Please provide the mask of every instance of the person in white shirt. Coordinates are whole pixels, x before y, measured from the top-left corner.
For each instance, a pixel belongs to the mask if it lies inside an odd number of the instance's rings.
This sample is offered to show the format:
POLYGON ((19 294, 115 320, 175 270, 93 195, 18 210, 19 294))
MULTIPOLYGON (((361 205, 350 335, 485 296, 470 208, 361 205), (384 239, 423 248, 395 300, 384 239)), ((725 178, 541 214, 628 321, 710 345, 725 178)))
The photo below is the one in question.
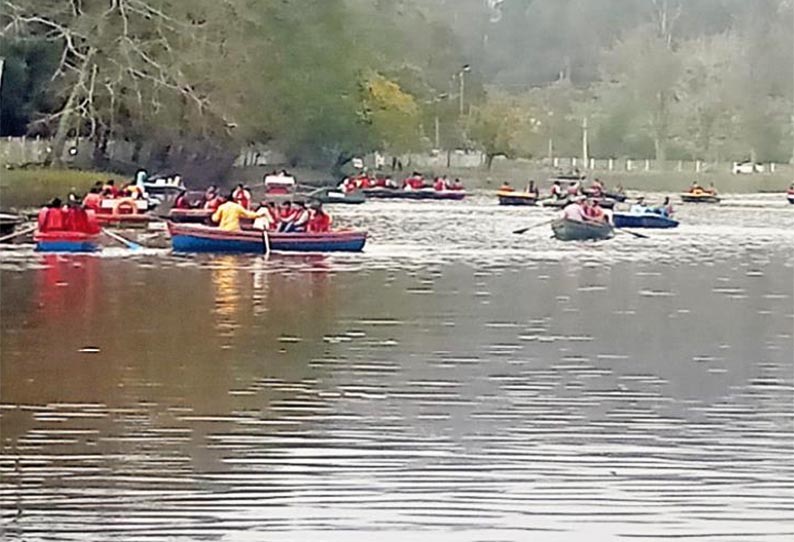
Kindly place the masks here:
POLYGON ((569 220, 582 222, 586 221, 583 205, 584 197, 580 196, 580 197, 575 198, 573 202, 567 205, 563 210, 563 218, 569 220))
POLYGON ((635 214, 644 214, 649 211, 644 201, 644 197, 641 196, 637 198, 636 203, 632 205, 630 209, 630 213, 635 214))

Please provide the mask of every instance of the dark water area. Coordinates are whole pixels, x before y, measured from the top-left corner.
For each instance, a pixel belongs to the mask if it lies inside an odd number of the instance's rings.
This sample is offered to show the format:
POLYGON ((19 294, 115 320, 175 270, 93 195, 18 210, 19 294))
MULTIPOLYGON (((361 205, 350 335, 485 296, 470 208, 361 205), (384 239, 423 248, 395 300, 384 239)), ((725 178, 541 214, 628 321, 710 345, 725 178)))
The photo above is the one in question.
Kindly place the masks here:
POLYGON ((548 226, 517 236, 509 231, 554 217, 542 209, 502 209, 485 197, 461 203, 373 203, 334 210, 339 224, 367 227, 373 235, 364 254, 321 256, 179 256, 162 249, 135 254, 112 248, 96 256, 37 255, 25 247, 0 252, 0 526, 4 540, 404 541, 791 540, 794 536, 794 211, 770 196, 749 196, 717 207, 681 206, 679 230, 646 232, 651 240, 621 235, 608 242, 564 244, 551 239, 548 226))

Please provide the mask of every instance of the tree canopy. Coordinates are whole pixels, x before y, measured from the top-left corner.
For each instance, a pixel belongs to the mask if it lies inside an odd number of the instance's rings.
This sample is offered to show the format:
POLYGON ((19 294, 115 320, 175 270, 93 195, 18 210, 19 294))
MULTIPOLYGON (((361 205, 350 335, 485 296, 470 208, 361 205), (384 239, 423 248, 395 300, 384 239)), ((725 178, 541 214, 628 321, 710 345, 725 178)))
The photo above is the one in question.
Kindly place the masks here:
POLYGON ((94 140, 98 157, 111 139, 233 150, 247 143, 266 143, 283 151, 292 162, 340 163, 356 154, 376 150, 397 153, 440 147, 478 147, 490 155, 540 156, 577 153, 583 117, 590 121, 593 155, 669 158, 789 160, 794 144, 791 113, 794 102, 793 1, 785 0, 224 0, 2 0, 0 46, 6 62, 2 82, 2 134, 38 134, 53 137, 56 160, 67 136, 77 134, 94 140))

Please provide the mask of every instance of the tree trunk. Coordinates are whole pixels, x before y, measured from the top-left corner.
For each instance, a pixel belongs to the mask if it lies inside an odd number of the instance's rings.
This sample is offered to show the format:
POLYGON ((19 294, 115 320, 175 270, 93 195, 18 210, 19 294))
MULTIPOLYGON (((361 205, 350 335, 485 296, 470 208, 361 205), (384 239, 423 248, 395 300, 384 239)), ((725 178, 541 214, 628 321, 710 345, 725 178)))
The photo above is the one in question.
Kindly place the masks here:
POLYGON ((78 98, 80 92, 83 88, 87 77, 91 69, 94 50, 92 47, 87 53, 79 74, 78 81, 72 88, 65 104, 58 122, 58 126, 54 138, 51 152, 45 163, 46 166, 51 166, 57 168, 62 166, 62 160, 63 152, 78 98))

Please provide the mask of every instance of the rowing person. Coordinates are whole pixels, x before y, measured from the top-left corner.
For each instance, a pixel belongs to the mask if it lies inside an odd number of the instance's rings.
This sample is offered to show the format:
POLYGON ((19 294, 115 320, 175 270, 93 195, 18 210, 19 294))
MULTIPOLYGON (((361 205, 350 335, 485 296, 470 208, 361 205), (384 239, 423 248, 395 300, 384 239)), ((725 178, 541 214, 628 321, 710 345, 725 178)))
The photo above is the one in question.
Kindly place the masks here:
POLYGON ((229 194, 229 200, 222 204, 216 209, 211 218, 212 221, 219 224, 218 228, 223 231, 240 231, 240 218, 257 219, 257 214, 244 208, 238 203, 233 200, 233 194, 229 194))
POLYGON ((585 213, 585 207, 584 203, 586 199, 583 195, 574 197, 572 202, 565 206, 563 210, 563 219, 580 222, 586 222, 588 219, 585 213))

